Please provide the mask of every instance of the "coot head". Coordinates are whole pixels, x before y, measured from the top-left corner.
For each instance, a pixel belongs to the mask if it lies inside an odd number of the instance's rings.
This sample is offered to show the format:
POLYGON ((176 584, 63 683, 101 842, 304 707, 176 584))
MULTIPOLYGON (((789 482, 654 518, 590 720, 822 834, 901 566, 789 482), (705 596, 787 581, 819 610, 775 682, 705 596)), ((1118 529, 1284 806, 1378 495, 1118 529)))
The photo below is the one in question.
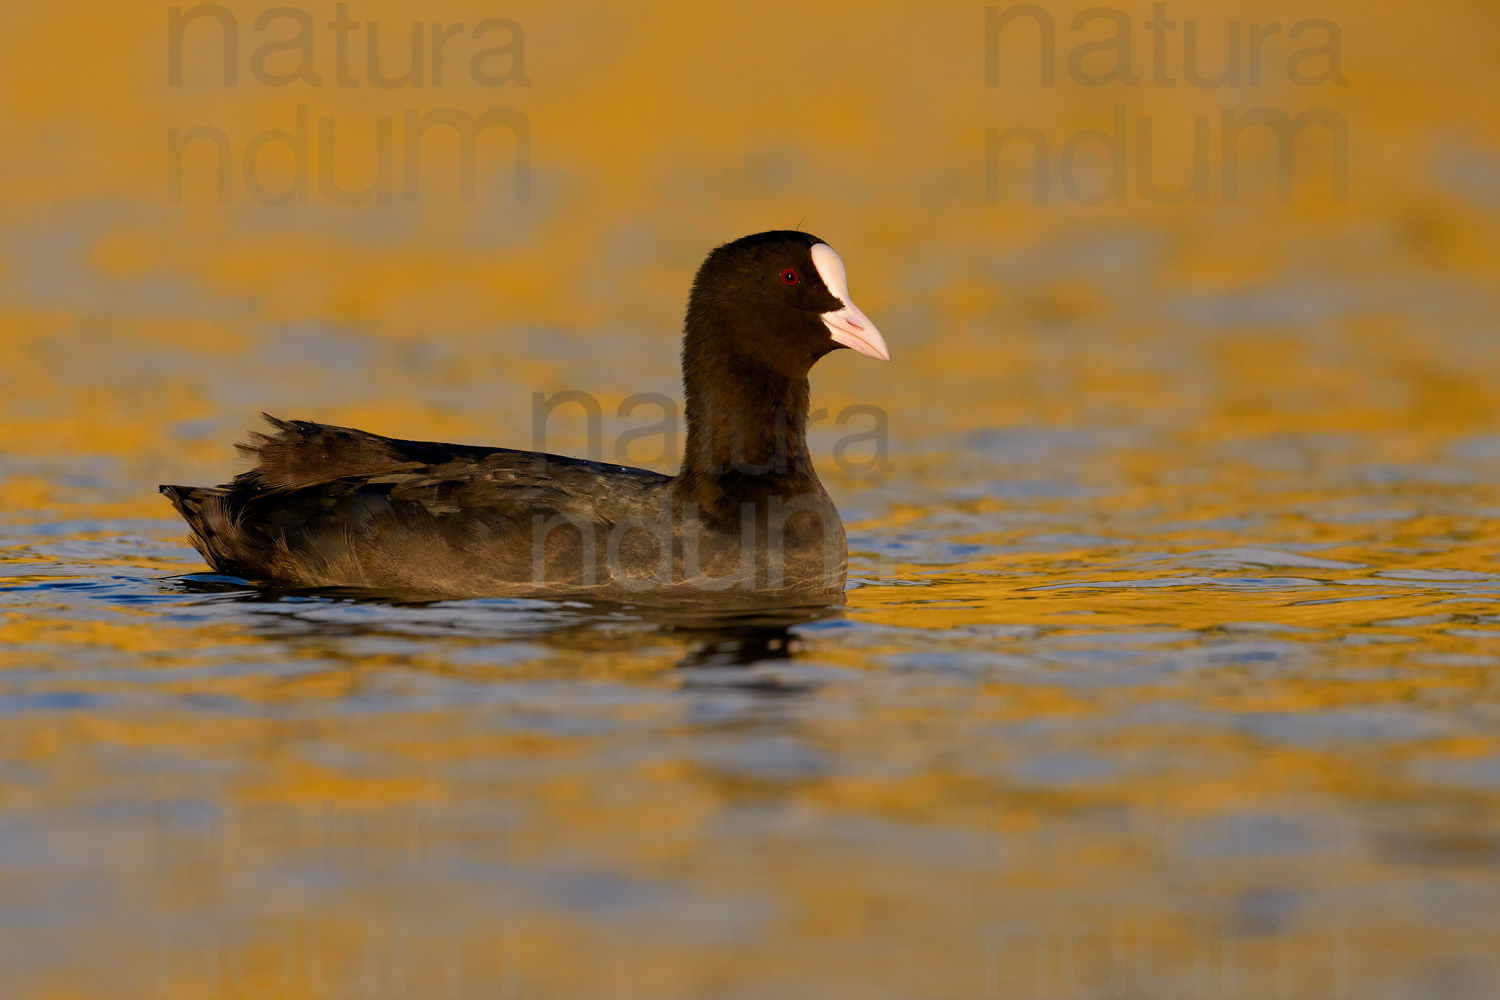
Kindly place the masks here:
POLYGON ((802 376, 822 356, 843 346, 879 360, 890 360, 889 350, 876 327, 851 300, 843 261, 829 245, 812 235, 798 231, 771 231, 741 238, 713 249, 697 273, 689 299, 684 348, 685 359, 713 356, 731 364, 751 361, 787 375, 802 376))

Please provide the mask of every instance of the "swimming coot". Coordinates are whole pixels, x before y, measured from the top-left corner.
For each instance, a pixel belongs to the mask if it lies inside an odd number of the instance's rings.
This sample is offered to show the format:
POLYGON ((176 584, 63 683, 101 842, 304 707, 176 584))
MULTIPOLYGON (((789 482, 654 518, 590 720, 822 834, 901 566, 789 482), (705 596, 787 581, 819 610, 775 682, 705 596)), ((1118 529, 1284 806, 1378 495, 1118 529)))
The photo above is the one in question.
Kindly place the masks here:
POLYGON ((845 529, 807 454, 808 370, 824 355, 843 346, 884 361, 891 357, 879 331, 850 300, 843 262, 828 244, 800 231, 772 231, 726 243, 710 252, 692 283, 681 354, 688 433, 679 475, 524 451, 393 439, 349 428, 266 417, 274 429, 239 446, 256 464, 224 487, 160 487, 191 527, 191 543, 217 571, 276 587, 365 589, 440 596, 582 596, 640 599, 739 594, 835 598, 843 592, 847 560, 845 529))

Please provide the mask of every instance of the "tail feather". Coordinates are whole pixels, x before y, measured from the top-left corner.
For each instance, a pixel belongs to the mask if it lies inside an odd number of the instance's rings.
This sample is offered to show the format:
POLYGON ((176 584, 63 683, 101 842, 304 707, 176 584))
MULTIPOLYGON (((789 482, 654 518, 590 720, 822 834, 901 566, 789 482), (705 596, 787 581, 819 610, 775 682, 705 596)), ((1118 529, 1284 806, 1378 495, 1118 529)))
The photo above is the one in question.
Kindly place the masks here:
MULTIPOLYGON (((433 518, 461 509, 454 497, 470 492, 496 506, 541 495, 551 498, 562 494, 530 468, 537 455, 468 446, 391 439, 353 429, 302 421, 283 420, 262 414, 270 426, 236 447, 253 463, 229 483, 217 487, 159 486, 190 528, 189 542, 216 571, 256 581, 282 581, 300 585, 361 586, 369 584, 359 545, 377 522, 417 548, 440 543, 444 536, 433 518), (496 463, 492 471, 476 466, 486 461, 496 463)), ((551 458, 554 467, 587 471, 587 464, 551 458)), ((456 519, 450 530, 459 536, 472 521, 456 519)))
POLYGON ((225 532, 230 526, 225 517, 224 499, 229 494, 222 488, 181 486, 164 484, 159 486, 159 492, 168 498, 174 507, 187 523, 190 529, 189 542, 217 572, 235 575, 244 575, 238 560, 234 559, 226 544, 225 532))

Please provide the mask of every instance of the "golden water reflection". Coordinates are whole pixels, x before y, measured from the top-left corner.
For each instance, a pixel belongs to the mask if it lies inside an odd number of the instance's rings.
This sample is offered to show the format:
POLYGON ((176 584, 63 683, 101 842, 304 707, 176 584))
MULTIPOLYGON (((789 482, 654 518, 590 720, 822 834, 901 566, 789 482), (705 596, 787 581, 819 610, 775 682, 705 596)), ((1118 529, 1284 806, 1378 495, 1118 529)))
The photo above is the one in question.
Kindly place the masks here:
MULTIPOLYGON (((433 19, 513 18, 526 29, 528 87, 219 86, 211 33, 188 46, 184 88, 168 85, 163 7, 61 3, 7 15, 0 43, 0 894, 0 992, 28 998, 129 997, 1492 997, 1500 976, 1500 335, 1495 14, 1463 0, 1422 5, 1171 3, 1169 17, 1198 23, 1209 62, 1221 58, 1228 24, 1326 18, 1342 27, 1344 84, 1298 85, 1277 68, 1257 87, 1039 85, 1029 34, 1005 36, 1000 87, 985 86, 984 5, 624 6, 443 1, 433 19), (679 316, 694 266, 716 241, 800 222, 839 248, 862 306, 888 334, 894 365, 835 354, 814 371, 814 457, 850 528, 849 604, 817 613, 676 614, 573 603, 471 601, 421 605, 330 595, 260 594, 206 573, 154 485, 222 481, 259 410, 415 438, 530 445, 534 391, 587 390, 602 404, 604 459, 634 421, 614 415, 636 391, 676 396, 679 316), (236 142, 293 123, 299 102, 335 118, 354 149, 407 108, 519 108, 533 126, 533 198, 516 203, 505 149, 485 148, 479 200, 459 200, 454 150, 434 148, 424 197, 356 206, 215 199, 212 161, 189 161, 180 202, 167 199, 167 131, 211 124, 236 142), (1158 123, 1162 183, 1188 177, 1194 116, 1331 107, 1349 123, 1349 197, 1334 196, 1325 139, 1299 139, 1295 198, 1277 201, 1275 149, 1246 140, 1242 197, 1162 206, 1135 196, 1098 206, 1014 197, 1025 166, 1005 161, 999 201, 986 200, 985 130, 1034 125, 1053 145, 1110 121, 1117 103, 1158 123), (847 406, 883 408, 888 449, 834 462, 847 406)), ((584 422, 561 412, 544 443, 572 455, 589 447, 584 422)), ((392 66, 410 11, 373 1, 354 13, 390 26, 392 66)), ((1149 74, 1145 3, 1130 5, 1138 72, 1149 74)), ((1051 3, 1067 63, 1074 9, 1051 3)), ((248 40, 262 6, 229 4, 248 40)), ((338 165, 345 187, 369 181, 356 157, 338 165)))

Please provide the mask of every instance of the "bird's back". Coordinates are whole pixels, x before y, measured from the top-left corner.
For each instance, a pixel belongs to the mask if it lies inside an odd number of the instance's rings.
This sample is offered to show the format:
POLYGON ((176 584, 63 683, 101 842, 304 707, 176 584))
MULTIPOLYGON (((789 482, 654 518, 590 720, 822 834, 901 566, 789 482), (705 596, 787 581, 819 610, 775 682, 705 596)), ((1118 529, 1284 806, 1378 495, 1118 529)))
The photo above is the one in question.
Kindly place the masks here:
POLYGON ((217 571, 253 580, 295 587, 351 587, 445 595, 609 591, 612 582, 599 574, 600 556, 591 540, 622 524, 650 520, 662 511, 671 478, 651 471, 522 451, 393 439, 353 429, 266 417, 275 430, 239 446, 256 464, 224 486, 210 488, 169 486, 160 488, 191 526, 191 543, 217 571))

